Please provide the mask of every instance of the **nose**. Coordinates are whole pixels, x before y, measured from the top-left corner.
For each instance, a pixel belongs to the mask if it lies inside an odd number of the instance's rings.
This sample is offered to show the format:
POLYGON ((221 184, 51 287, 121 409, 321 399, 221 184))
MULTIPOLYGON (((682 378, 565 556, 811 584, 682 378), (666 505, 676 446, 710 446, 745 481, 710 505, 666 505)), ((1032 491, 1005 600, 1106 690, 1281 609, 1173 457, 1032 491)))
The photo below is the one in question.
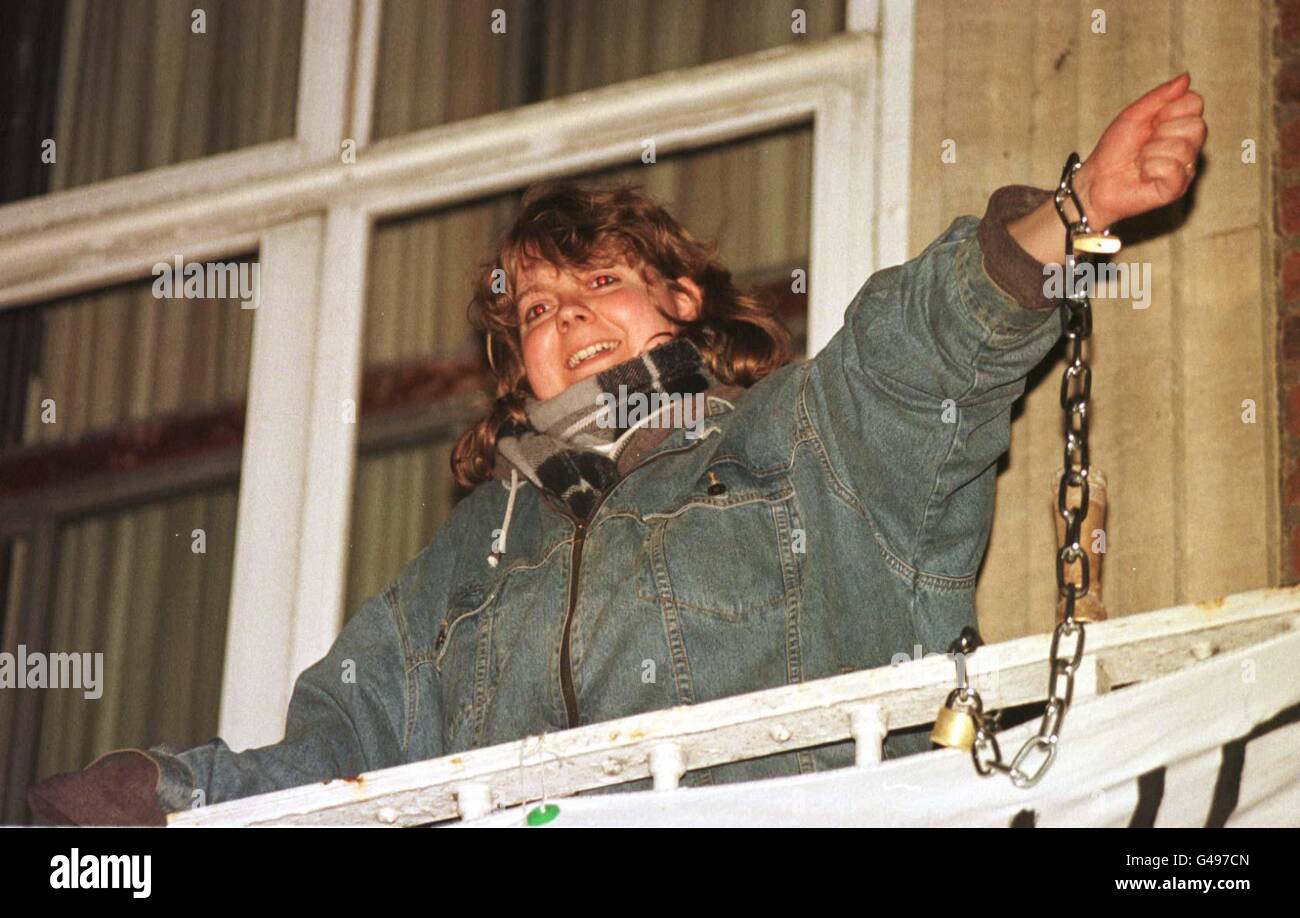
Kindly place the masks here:
POLYGON ((568 297, 561 303, 556 314, 556 319, 560 332, 567 332, 572 324, 589 322, 593 318, 593 314, 584 302, 576 297, 568 297))

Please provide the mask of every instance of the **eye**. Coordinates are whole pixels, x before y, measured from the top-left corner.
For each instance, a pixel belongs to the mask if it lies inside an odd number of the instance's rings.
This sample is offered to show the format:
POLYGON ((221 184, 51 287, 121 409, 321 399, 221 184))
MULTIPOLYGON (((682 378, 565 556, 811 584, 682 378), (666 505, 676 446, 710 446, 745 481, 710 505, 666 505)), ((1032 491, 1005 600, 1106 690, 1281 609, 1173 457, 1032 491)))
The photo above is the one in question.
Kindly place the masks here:
POLYGON ((524 315, 525 322, 530 322, 541 316, 546 311, 546 303, 543 301, 538 301, 525 308, 524 315))
POLYGON ((608 286, 618 280, 617 276, 609 274, 602 274, 596 276, 593 280, 593 286, 600 287, 608 286))

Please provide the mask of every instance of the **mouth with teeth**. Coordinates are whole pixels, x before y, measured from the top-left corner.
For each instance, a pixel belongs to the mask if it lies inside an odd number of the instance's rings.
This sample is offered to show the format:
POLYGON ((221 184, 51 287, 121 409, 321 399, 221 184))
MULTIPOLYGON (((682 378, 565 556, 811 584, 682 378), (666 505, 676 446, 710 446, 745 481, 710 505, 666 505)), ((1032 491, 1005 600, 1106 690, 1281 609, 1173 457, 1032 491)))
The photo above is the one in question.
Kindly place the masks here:
POLYGON ((569 357, 566 363, 569 370, 575 370, 578 366, 604 352, 615 350, 620 346, 620 342, 615 340, 596 342, 581 349, 569 357))

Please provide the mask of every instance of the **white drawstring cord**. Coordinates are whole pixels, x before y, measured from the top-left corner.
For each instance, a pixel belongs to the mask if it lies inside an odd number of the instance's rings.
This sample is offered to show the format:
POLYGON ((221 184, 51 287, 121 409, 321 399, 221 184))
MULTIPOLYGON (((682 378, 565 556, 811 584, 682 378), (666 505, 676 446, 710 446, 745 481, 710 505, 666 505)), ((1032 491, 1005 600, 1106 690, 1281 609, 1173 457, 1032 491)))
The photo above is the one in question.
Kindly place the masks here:
POLYGON ((512 516, 518 483, 518 471, 512 468, 508 499, 501 529, 500 545, 499 549, 495 547, 488 557, 488 564, 494 568, 498 566, 499 562, 505 551, 507 535, 512 516))

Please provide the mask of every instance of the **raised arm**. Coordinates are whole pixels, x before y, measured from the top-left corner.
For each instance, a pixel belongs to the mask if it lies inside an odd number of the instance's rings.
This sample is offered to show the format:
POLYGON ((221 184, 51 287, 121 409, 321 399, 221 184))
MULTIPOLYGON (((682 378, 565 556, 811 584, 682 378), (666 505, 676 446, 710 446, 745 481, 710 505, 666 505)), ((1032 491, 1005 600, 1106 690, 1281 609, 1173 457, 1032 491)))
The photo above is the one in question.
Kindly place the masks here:
MULTIPOLYGON (((1048 352, 1062 331, 1057 302, 1044 297, 1044 265, 1062 261, 1065 234, 1048 191, 1009 185, 993 193, 983 219, 960 217, 916 259, 874 275, 850 304, 844 327, 814 360, 809 379, 808 411, 833 461, 871 519, 896 569, 935 589, 970 589, 985 548, 991 519, 996 460, 1009 447, 1010 405, 1023 393, 1025 376, 1048 352)), ((1190 91, 1186 73, 1152 90, 1118 114, 1073 180, 1094 229, 1172 202, 1187 191, 1206 132, 1200 96, 1190 91)))
POLYGON ((1042 267, 1010 237, 1006 223, 1025 214, 1051 196, 1048 191, 1010 185, 994 192, 983 220, 961 216, 917 258, 874 275, 851 302, 843 328, 812 361, 806 396, 809 419, 826 447, 834 470, 841 474, 870 519, 897 572, 940 589, 971 589, 985 545, 992 508, 994 464, 1009 444, 1009 406, 1023 392, 1025 375, 1045 356, 1062 331, 1060 314, 1042 294, 1042 267))

